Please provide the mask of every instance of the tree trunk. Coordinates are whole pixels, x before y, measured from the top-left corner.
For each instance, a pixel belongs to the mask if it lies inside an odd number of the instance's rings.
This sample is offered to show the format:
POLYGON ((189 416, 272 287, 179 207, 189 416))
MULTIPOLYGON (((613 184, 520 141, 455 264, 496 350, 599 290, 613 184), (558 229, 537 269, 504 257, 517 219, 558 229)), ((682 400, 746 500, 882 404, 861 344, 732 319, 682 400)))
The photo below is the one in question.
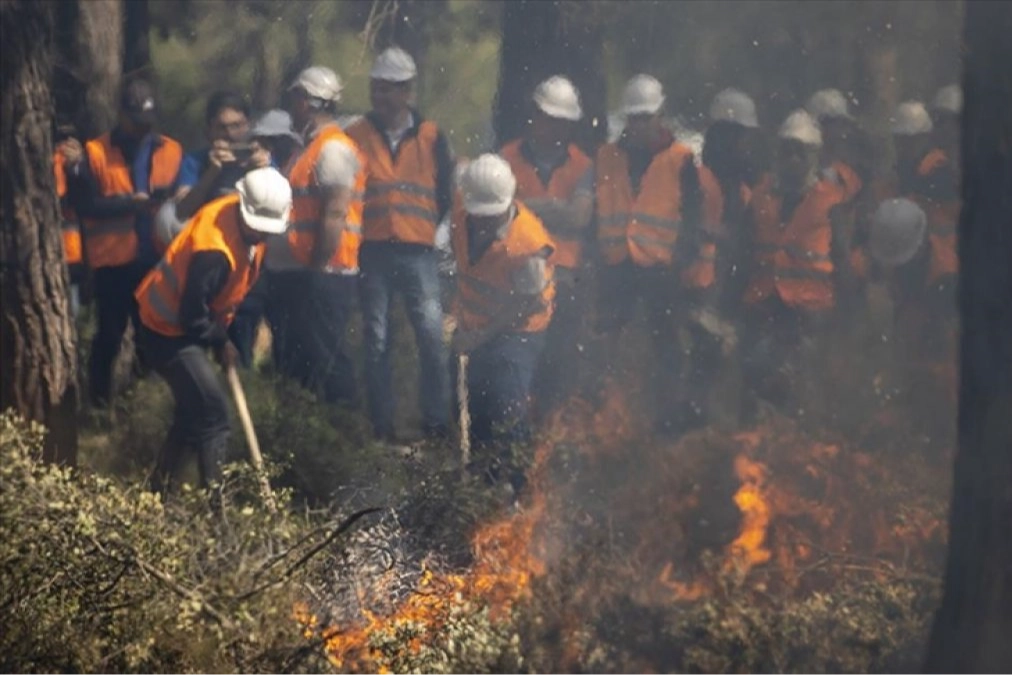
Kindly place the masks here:
POLYGON ((54 4, 56 14, 56 68, 54 76, 54 92, 58 117, 62 123, 74 123, 83 139, 94 137, 112 128, 117 112, 117 100, 123 69, 123 0, 65 0, 54 4))
POLYGON ((963 204, 959 230, 960 272, 959 304, 962 321, 958 431, 959 448, 955 463, 949 527, 949 547, 942 604, 935 619, 926 667, 932 672, 1012 672, 1012 432, 1012 218, 1012 81, 1007 64, 1012 63, 1012 4, 978 1, 967 3, 965 18, 964 109, 962 124, 963 204))
POLYGON ((0 259, 2 263, 2 294, 0 344, 0 408, 13 410, 48 427, 45 458, 70 464, 76 460, 77 364, 74 329, 67 294, 68 277, 62 254, 58 210, 52 161, 52 101, 49 83, 53 73, 54 35, 54 4, 23 0, 6 0, 0 4, 0 26, 4 47, 4 66, 0 71, 0 111, 3 151, 0 155, 0 183, 3 189, 0 204, 0 259))
POLYGON ((584 115, 576 140, 590 152, 602 141, 606 133, 606 91, 602 58, 603 37, 598 4, 555 0, 551 2, 527 0, 519 0, 504 4, 502 18, 502 40, 499 84, 494 106, 494 127, 498 146, 522 134, 529 118, 532 92, 537 83, 557 73, 569 77, 580 91, 584 115))
POLYGON ((150 53, 150 17, 148 0, 131 0, 124 5, 124 32, 123 36, 124 48, 123 73, 129 77, 141 77, 150 78, 152 74, 152 67, 150 53))

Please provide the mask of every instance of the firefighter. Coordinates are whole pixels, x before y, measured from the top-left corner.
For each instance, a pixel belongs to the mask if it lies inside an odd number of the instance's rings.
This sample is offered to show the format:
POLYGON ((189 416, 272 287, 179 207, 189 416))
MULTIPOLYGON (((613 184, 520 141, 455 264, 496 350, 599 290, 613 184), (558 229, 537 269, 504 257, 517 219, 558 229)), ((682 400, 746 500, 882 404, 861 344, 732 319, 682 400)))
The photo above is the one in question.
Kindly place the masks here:
POLYGON ((848 201, 854 199, 862 190, 867 177, 865 142, 859 126, 850 111, 848 103, 843 93, 836 89, 824 89, 816 92, 806 101, 805 110, 818 122, 822 135, 823 143, 820 158, 821 169, 827 179, 839 182, 843 188, 848 201))
POLYGON ((490 479, 498 478, 504 469, 516 490, 523 485, 523 468, 519 462, 509 460, 509 447, 530 441, 528 412, 531 380, 545 343, 545 333, 552 316, 554 295, 553 268, 554 244, 538 217, 515 197, 517 182, 507 162, 497 155, 485 154, 465 166, 460 179, 460 196, 452 216, 452 235, 458 273, 458 287, 454 307, 457 329, 453 338, 453 351, 470 355, 467 376, 474 443, 484 449, 477 466, 487 465, 490 479))
POLYGON ((371 111, 348 128, 348 133, 365 155, 368 167, 363 218, 363 242, 360 253, 361 274, 359 283, 365 331, 366 376, 368 406, 375 436, 383 442, 397 443, 394 423, 396 392, 391 381, 391 311, 395 294, 400 294, 415 334, 420 366, 419 396, 424 436, 428 439, 445 439, 449 433, 450 397, 447 349, 443 337, 443 312, 440 293, 439 255, 435 247, 437 227, 452 206, 452 186, 455 163, 448 141, 435 122, 424 118, 412 105, 417 71, 413 58, 401 48, 391 47, 376 56, 370 75, 371 111))
POLYGON ((197 452, 202 486, 206 488, 221 480, 221 464, 229 441, 228 397, 205 352, 210 348, 222 368, 234 367, 239 360, 235 347, 229 340, 227 331, 236 309, 255 282, 261 270, 267 236, 285 233, 292 204, 292 192, 287 180, 275 169, 268 167, 248 172, 236 185, 236 192, 211 201, 195 214, 184 231, 173 241, 158 265, 147 274, 136 291, 144 345, 152 366, 167 381, 176 403, 173 422, 153 477, 153 487, 160 492, 167 491, 188 449, 197 452))
POLYGON ((623 95, 624 130, 616 142, 603 145, 598 151, 595 165, 598 239, 601 258, 598 329, 607 336, 609 363, 617 362, 621 329, 631 320, 639 300, 645 304, 655 355, 648 368, 657 432, 665 434, 681 434, 688 403, 679 376, 683 365, 677 337, 683 314, 682 290, 678 274, 697 256, 694 233, 685 224, 699 225, 701 218, 701 197, 698 173, 690 148, 676 142, 663 124, 661 114, 665 99, 661 83, 649 75, 637 75, 627 83, 623 95))
POLYGON ((750 189, 759 175, 756 167, 760 139, 755 104, 749 96, 733 87, 718 92, 712 102, 709 113, 710 123, 703 137, 701 160, 698 170, 703 201, 698 250, 680 276, 685 287, 689 319, 685 325, 689 347, 689 357, 685 365, 683 389, 687 394, 684 415, 686 429, 706 423, 710 415, 709 409, 716 396, 712 390, 719 385, 722 356, 736 345, 736 332, 730 318, 738 313, 737 305, 743 291, 741 275, 742 238, 741 233, 743 217, 750 195, 750 189))
POLYGON ((295 130, 302 135, 305 147, 290 160, 286 172, 294 193, 292 226, 285 237, 272 238, 268 243, 267 266, 270 271, 272 300, 286 310, 282 317, 285 350, 279 368, 330 403, 353 404, 356 395, 353 365, 347 353, 346 334, 355 301, 367 160, 334 119, 343 88, 340 78, 329 68, 314 65, 302 71, 288 88, 287 105, 295 130))
POLYGON ((156 131, 156 101, 154 89, 145 80, 135 80, 123 87, 118 123, 112 131, 86 143, 84 157, 70 171, 73 177, 69 186, 74 206, 84 225, 85 258, 92 272, 99 324, 91 346, 89 380, 92 405, 107 405, 111 396, 112 368, 129 320, 137 327, 137 310, 132 291, 155 259, 152 221, 159 207, 169 196, 178 173, 182 157, 182 148, 176 141, 156 131))
POLYGON ((835 220, 837 207, 847 198, 842 184, 828 179, 817 170, 822 137, 816 121, 804 110, 796 110, 785 121, 779 131, 774 173, 766 176, 755 188, 749 205, 746 230, 750 238, 751 260, 745 297, 745 329, 743 369, 749 391, 748 408, 752 408, 757 396, 793 414, 816 418, 823 402, 818 387, 824 379, 825 363, 820 363, 819 346, 834 308, 839 277, 847 273, 845 232, 835 220))
POLYGON ((534 390, 539 413, 548 413, 566 398, 577 380, 582 343, 582 326, 585 310, 584 278, 582 273, 584 240, 593 214, 593 162, 572 140, 576 124, 583 117, 579 96, 573 84, 564 77, 554 76, 539 84, 534 91, 532 117, 524 137, 510 140, 498 152, 510 165, 517 182, 517 198, 538 216, 549 232, 556 246, 553 262, 555 266, 556 306, 551 325, 547 332, 545 352, 535 380, 534 390))

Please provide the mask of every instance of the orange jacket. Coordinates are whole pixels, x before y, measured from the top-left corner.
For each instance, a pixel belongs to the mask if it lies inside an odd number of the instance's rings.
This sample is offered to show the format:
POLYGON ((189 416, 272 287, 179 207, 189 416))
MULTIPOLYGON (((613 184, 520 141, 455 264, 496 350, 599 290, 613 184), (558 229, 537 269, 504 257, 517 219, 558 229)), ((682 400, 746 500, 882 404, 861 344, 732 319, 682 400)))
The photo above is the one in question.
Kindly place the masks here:
MULTIPOLYGON (((135 216, 127 215, 122 217, 109 219, 84 218, 87 263, 92 268, 96 268, 125 265, 135 261, 138 251, 138 238, 135 228, 135 216)), ((126 162, 120 150, 112 144, 110 132, 87 142, 86 147, 91 171, 97 182, 102 196, 131 195, 136 191, 131 176, 131 168, 126 162)), ((150 181, 150 190, 169 189, 175 181, 182 159, 182 147, 171 138, 161 136, 159 144, 152 154, 150 181)))
POLYGON ((152 331, 168 336, 178 337, 185 335, 178 316, 192 256, 201 251, 220 251, 227 258, 231 272, 224 286, 210 303, 210 311, 216 320, 227 326, 232 322, 237 308, 257 279, 262 263, 265 247, 262 243, 253 247, 253 260, 250 259, 250 245, 243 240, 239 225, 239 195, 231 194, 214 200, 200 209, 170 246, 157 266, 148 273, 135 292, 139 307, 141 322, 152 331))
POLYGON ((358 268, 358 254, 362 237, 363 198, 366 181, 366 158, 351 138, 346 135, 336 123, 329 123, 319 129, 317 134, 301 154, 294 158, 288 171, 288 178, 293 191, 293 207, 288 237, 288 241, 295 259, 306 266, 310 263, 311 255, 321 223, 321 199, 315 173, 316 164, 325 143, 332 140, 346 143, 353 148, 358 156, 360 169, 356 176, 346 219, 346 228, 342 233, 338 247, 328 264, 336 270, 354 270, 358 268))
POLYGON ((672 265, 682 215, 681 172, 685 162, 691 160, 691 150, 683 145, 673 142, 655 157, 641 179, 639 193, 634 195, 630 179, 627 154, 618 143, 609 143, 600 148, 597 155, 596 171, 597 179, 598 239, 606 265, 615 265, 631 258, 636 265, 644 267, 672 265))
MULTIPOLYGON (((564 164, 554 171, 547 185, 543 183, 535 168, 524 155, 521 149, 522 139, 516 139, 503 146, 499 153, 511 166, 517 181, 517 199, 539 199, 549 197, 567 201, 571 199, 580 180, 591 167, 592 161, 574 144, 568 145, 568 156, 564 164)), ((553 261, 556 265, 571 269, 579 268, 582 257, 582 230, 551 231, 556 247, 553 261)))
MULTIPOLYGON (((936 283, 948 277, 955 276, 958 271, 958 259, 956 230, 961 209, 961 202, 958 198, 940 200, 921 195, 913 196, 926 213, 930 246, 930 259, 928 275, 928 283, 936 283)), ((925 156, 918 167, 918 175, 923 178, 927 178, 934 172, 946 166, 950 162, 943 150, 934 149, 925 156)))
POLYGON ((756 188, 748 209, 754 226, 753 246, 754 268, 744 300, 747 304, 759 303, 775 295, 787 306, 808 311, 817 311, 833 308, 835 300, 833 278, 834 266, 831 258, 832 230, 830 215, 832 208, 844 201, 844 191, 839 185, 821 180, 811 187, 796 208, 789 222, 783 223, 781 214, 782 198, 774 191, 772 177, 768 175, 756 188))
POLYGON ((81 233, 76 215, 71 207, 64 204, 67 194, 67 185, 64 156, 59 152, 54 152, 53 161, 57 195, 61 203, 61 229, 64 259, 69 266, 83 263, 83 253, 81 233))
MULTIPOLYGON (((467 215, 459 203, 455 205, 452 220, 452 234, 458 272, 458 289, 453 312, 464 330, 479 330, 487 327, 491 320, 498 315, 514 293, 513 284, 513 273, 532 256, 555 247, 541 222, 533 212, 517 202, 517 212, 503 238, 494 242, 474 264, 469 260, 467 215)), ((540 332, 547 328, 552 314, 555 291, 552 275, 553 264, 548 262, 549 282, 541 294, 541 309, 527 318, 523 324, 513 330, 521 332, 540 332)))
POLYGON ((434 122, 424 120, 419 126, 417 134, 405 137, 393 157, 380 131, 365 117, 348 128, 347 133, 355 142, 367 159, 368 165, 363 218, 363 236, 366 241, 391 241, 434 246, 439 217, 436 196, 437 169, 434 149, 438 136, 438 128, 434 122))

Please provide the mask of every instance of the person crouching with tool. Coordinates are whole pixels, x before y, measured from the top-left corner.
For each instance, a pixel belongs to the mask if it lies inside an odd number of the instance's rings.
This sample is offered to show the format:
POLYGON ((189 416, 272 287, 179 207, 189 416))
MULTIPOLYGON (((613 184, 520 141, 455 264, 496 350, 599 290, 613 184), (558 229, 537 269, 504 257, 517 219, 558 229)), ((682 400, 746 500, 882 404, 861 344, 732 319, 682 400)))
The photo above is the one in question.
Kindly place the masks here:
POLYGON ((458 328, 452 340, 455 353, 468 356, 467 383, 472 436, 482 455, 474 465, 487 469, 487 479, 494 481, 506 471, 515 492, 523 486, 523 469, 510 459, 512 449, 528 443, 531 435, 528 420, 531 381, 545 342, 545 332, 552 316, 554 295, 553 266, 549 259, 556 248, 541 221, 533 212, 515 199, 517 181, 508 163, 496 154, 485 154, 465 166, 460 177, 460 190, 451 223, 458 273, 458 289, 453 309, 458 328))
POLYGON ((256 281, 261 269, 267 235, 286 233, 292 204, 292 190, 287 180, 275 168, 267 167, 248 172, 236 185, 237 193, 220 197, 201 208, 171 244, 159 263, 148 273, 135 292, 142 326, 141 338, 151 355, 151 364, 170 386, 175 402, 174 419, 151 481, 153 491, 167 493, 188 449, 197 451, 202 487, 206 488, 221 480, 221 467, 229 436, 228 396, 205 351, 210 347, 222 368, 236 367, 238 352, 226 333, 238 306, 256 281))

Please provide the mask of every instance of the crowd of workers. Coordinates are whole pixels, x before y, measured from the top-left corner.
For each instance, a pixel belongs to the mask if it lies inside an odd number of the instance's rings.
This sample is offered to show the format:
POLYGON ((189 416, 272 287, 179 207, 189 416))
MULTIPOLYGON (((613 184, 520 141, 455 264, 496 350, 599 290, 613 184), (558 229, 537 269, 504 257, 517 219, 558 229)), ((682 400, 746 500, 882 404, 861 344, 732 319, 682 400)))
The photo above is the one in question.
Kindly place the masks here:
POLYGON ((265 318, 272 332, 274 367, 332 403, 354 405, 358 397, 348 340, 349 322, 359 308, 363 318, 367 409, 378 441, 401 444, 395 425, 397 393, 391 371, 391 305, 399 294, 416 337, 420 378, 418 393, 425 439, 450 438, 457 354, 468 354, 467 380, 473 440, 493 453, 530 438, 530 416, 551 411, 577 388, 591 335, 600 346, 590 357, 606 364, 617 358, 626 328, 642 303, 654 356, 641 358, 658 434, 677 436, 708 421, 711 389, 724 362, 740 363, 747 402, 763 399, 788 408, 805 404, 797 379, 826 380, 814 371, 826 341, 863 301, 863 287, 872 280, 890 289, 897 315, 926 337, 938 362, 950 361, 954 332, 955 226, 958 216, 958 87, 944 87, 929 108, 916 100, 900 104, 890 121, 896 159, 892 172, 872 172, 865 135, 839 90, 820 90, 766 138, 751 98, 732 88, 716 95, 701 143, 679 138, 666 123, 663 85, 650 75, 635 75, 624 88, 618 127, 592 157, 572 141, 583 112, 575 85, 559 75, 535 88, 524 135, 470 161, 455 158, 444 133, 412 105, 417 69, 410 55, 395 46, 378 54, 370 74, 370 112, 339 122, 342 81, 329 67, 304 69, 285 91, 284 106, 253 119, 243 97, 227 92, 212 95, 205 110, 208 146, 188 153, 157 129, 157 96, 149 83, 135 79, 123 88, 118 124, 108 133, 83 143, 64 133, 54 158, 75 312, 79 286, 88 272, 98 312, 88 371, 91 405, 102 406, 112 397, 112 369, 128 322, 133 321, 140 361, 163 377, 174 393, 175 417, 155 475, 156 487, 166 490, 187 451, 196 451, 204 483, 217 480, 229 433, 228 399, 208 352, 225 368, 250 363, 256 328, 265 318), (455 267, 453 291, 445 292, 439 238, 448 237, 455 267))

